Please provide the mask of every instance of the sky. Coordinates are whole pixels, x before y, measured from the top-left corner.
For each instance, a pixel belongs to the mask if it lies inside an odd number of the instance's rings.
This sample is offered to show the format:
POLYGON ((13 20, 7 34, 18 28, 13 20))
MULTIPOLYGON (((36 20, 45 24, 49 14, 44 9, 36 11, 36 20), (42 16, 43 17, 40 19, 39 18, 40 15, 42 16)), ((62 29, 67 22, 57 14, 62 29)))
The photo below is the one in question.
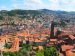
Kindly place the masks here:
POLYGON ((75 0, 0 0, 0 10, 6 10, 19 9, 30 10, 43 9, 57 10, 61 10, 64 11, 62 10, 67 11, 75 11, 75 0))

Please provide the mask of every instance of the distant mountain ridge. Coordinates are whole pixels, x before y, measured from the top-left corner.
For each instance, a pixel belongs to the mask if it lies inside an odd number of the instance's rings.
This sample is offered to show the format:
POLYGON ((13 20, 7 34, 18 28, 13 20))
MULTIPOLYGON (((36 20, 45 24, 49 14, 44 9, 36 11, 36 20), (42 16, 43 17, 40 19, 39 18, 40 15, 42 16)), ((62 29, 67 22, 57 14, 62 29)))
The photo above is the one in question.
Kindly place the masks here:
POLYGON ((25 17, 28 15, 35 17, 35 16, 44 14, 45 15, 53 15, 57 18, 64 19, 75 19, 75 12, 71 12, 63 11, 56 11, 47 9, 43 9, 33 10, 25 10, 18 9, 14 10, 9 10, 11 11, 4 10, 0 11, 0 18, 2 18, 2 16, 12 16, 19 15, 25 17))
POLYGON ((9 13, 7 12, 12 13, 10 12, 21 13, 19 12, 24 13, 28 13, 33 12, 44 13, 42 12, 46 13, 50 13, 61 14, 75 14, 75 12, 71 11, 73 12, 62 11, 58 11, 60 10, 56 11, 47 9, 43 9, 33 10, 27 10, 18 9, 14 10, 10 10, 10 11, 5 10, 1 10, 0 13, 3 12, 9 13))

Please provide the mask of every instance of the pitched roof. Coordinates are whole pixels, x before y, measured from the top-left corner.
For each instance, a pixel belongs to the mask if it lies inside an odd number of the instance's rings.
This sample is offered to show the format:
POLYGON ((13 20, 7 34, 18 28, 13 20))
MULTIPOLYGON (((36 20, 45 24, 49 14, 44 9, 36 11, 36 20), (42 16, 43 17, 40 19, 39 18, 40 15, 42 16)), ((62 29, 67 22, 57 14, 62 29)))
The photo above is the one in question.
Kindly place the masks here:
POLYGON ((50 41, 55 42, 58 40, 56 39, 50 39, 50 41))
POLYGON ((62 51, 66 51, 71 49, 75 47, 74 46, 68 45, 62 45, 62 47, 61 45, 62 51))
POLYGON ((73 35, 69 35, 69 38, 73 39, 71 40, 75 39, 75 37, 73 35))
POLYGON ((66 51, 66 56, 75 56, 75 52, 73 52, 70 50, 68 51, 66 51))

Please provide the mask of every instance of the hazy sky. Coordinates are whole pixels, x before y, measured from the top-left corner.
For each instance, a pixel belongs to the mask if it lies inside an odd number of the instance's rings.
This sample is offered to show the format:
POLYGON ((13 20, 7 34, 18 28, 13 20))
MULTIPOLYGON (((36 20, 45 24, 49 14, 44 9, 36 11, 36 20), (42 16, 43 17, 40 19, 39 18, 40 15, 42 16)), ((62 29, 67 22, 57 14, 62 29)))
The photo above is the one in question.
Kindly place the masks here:
POLYGON ((18 9, 45 9, 56 10, 60 10, 71 11, 75 11, 75 0, 0 0, 0 10, 6 9, 5 10, 18 9))

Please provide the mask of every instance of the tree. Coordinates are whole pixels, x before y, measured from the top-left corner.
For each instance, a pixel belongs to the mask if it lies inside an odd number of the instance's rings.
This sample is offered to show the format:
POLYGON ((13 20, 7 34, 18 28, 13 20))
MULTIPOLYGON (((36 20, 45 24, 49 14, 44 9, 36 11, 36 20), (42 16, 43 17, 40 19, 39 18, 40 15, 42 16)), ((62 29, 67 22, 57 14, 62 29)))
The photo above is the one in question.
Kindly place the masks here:
POLYGON ((29 45, 25 44, 22 44, 22 49, 24 49, 29 50, 31 47, 31 45, 27 44, 29 45))
POLYGON ((65 27, 66 25, 67 24, 63 21, 61 21, 60 25, 61 27, 65 27))
POLYGON ((28 56, 28 50, 27 52, 26 48, 24 48, 20 50, 19 53, 20 56, 28 56))
POLYGON ((0 16, 0 20, 3 20, 3 16, 0 16))
POLYGON ((58 56, 58 54, 56 48, 52 46, 48 46, 50 47, 45 47, 44 54, 44 56, 58 56))
POLYGON ((13 52, 3 52, 3 56, 15 56, 19 56, 15 54, 17 53, 13 52))
POLYGON ((57 36, 61 34, 61 31, 59 30, 57 30, 56 35, 57 36))
POLYGON ((44 51, 43 50, 39 50, 36 52, 36 56, 44 56, 44 51))
POLYGON ((10 44, 6 43, 5 46, 5 48, 10 48, 12 46, 10 44))

